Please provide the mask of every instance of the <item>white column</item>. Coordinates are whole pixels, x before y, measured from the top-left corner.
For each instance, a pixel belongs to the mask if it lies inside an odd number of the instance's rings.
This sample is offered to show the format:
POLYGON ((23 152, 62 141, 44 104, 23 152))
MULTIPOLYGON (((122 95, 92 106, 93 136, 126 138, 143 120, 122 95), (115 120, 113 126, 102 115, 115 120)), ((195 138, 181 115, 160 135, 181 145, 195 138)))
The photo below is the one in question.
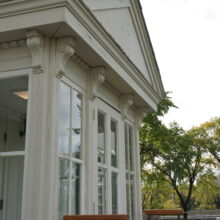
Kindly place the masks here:
POLYGON ((63 68, 68 59, 73 55, 74 51, 68 41, 56 42, 56 40, 50 40, 43 36, 38 31, 31 31, 27 33, 27 43, 32 55, 32 64, 33 73, 30 78, 30 97, 28 111, 29 113, 28 118, 26 147, 25 168, 24 184, 23 203, 22 220, 41 220, 45 219, 50 220, 55 220, 57 213, 57 182, 58 165, 57 132, 58 106, 59 97, 58 96, 58 80, 56 76, 57 75, 63 74, 63 68))
POLYGON ((135 172, 136 176, 136 185, 135 189, 136 199, 136 214, 137 220, 142 220, 142 204, 141 185, 141 176, 140 157, 140 152, 139 135, 139 131, 141 124, 142 120, 147 114, 147 109, 145 108, 137 108, 135 112, 136 112, 135 116, 136 122, 135 127, 135 131, 136 149, 135 153, 136 163, 136 168, 135 172))

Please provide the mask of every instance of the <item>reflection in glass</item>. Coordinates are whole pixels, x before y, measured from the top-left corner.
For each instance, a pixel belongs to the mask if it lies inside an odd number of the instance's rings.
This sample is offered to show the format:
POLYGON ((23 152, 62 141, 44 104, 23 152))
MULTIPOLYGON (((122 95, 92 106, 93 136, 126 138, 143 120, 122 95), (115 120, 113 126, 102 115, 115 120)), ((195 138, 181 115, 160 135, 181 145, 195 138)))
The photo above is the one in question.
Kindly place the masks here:
POLYGON ((134 158, 133 149, 133 129, 131 125, 129 125, 129 153, 130 159, 129 157, 130 162, 129 166, 131 171, 135 170, 134 169, 134 165, 133 156, 134 158))
POLYGON ((129 126, 126 122, 125 125, 125 160, 126 164, 125 164, 126 166, 126 170, 129 170, 130 166, 129 165, 129 143, 128 136, 129 138, 128 132, 129 126))
POLYGON ((112 214, 117 214, 118 212, 118 198, 117 200, 118 196, 117 181, 117 175, 116 173, 112 173, 111 179, 112 183, 112 214))
POLYGON ((118 139, 117 134, 117 122, 113 120, 111 120, 111 166, 113 167, 117 167, 117 137, 118 139))
POLYGON ((72 166, 71 183, 72 187, 71 192, 71 200, 72 198, 71 205, 71 213, 74 214, 80 214, 80 195, 81 191, 80 184, 80 165, 75 163, 73 163, 72 166))
POLYGON ((128 170, 133 171, 134 169, 134 162, 133 145, 133 130, 132 126, 127 123, 125 123, 125 154, 126 166, 126 170, 128 170))
POLYGON ((98 170, 98 214, 105 214, 106 210, 105 209, 105 186, 106 188, 105 183, 105 170, 100 168, 98 170))
POLYGON ((28 76, 16 76, 18 77, 1 78, 0 81, 0 199, 1 203, 0 214, 0 220, 21 220, 22 200, 23 183, 24 163, 24 156, 21 154, 25 154, 26 121, 27 112, 28 94, 28 76), (25 93, 27 96, 22 96, 21 92, 25 93))
POLYGON ((60 159, 59 164, 59 220, 62 220, 64 215, 67 215, 68 213, 69 194, 69 183, 70 165, 68 160, 66 160, 60 159))
POLYGON ((15 95, 15 93, 21 91, 25 91, 28 93, 28 76, 20 76, 18 77, 0 79, 0 152, 24 151, 25 149, 26 122, 27 108, 27 104, 28 100, 15 95))
POLYGON ((105 115, 103 113, 99 112, 98 113, 98 161, 99 163, 103 163, 104 165, 105 161, 105 115))
POLYGON ((70 87, 63 83, 61 83, 60 86, 60 100, 59 125, 59 150, 60 154, 69 154, 69 143, 70 125, 70 87))
POLYGON ((130 202, 131 204, 131 214, 132 218, 130 219, 134 219, 134 213, 135 207, 134 200, 135 196, 134 191, 134 176, 132 173, 130 176, 130 190, 131 198, 130 196, 131 200, 130 202))
POLYGON ((127 214, 130 214, 130 191, 129 186, 130 188, 129 179, 129 173, 126 173, 126 195, 127 209, 127 214))
POLYGON ((82 95, 76 91, 74 90, 72 90, 72 156, 76 158, 80 158, 81 157, 80 153, 81 154, 81 127, 82 103, 82 95))
MULTIPOLYGON (((22 156, 14 156, 12 157, 0 157, 0 200, 3 200, 3 205, 5 216, 4 220, 11 220, 9 219, 16 220, 21 220, 21 216, 22 196, 23 179, 24 161, 24 157, 22 156)), ((2 219, 1 214, 1 209, 0 212, 0 219, 2 219)))

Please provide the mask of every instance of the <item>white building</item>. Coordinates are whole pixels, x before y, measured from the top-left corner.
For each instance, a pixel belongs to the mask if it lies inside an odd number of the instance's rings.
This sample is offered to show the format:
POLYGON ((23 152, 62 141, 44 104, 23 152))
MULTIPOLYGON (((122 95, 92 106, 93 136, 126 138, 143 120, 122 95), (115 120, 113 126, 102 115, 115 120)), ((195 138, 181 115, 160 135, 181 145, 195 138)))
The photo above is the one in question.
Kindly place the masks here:
POLYGON ((147 112, 155 111, 158 103, 164 96, 164 91, 159 72, 138 0, 4 0, 0 0, 0 220, 60 220, 64 214, 109 214, 114 213, 123 214, 128 213, 133 220, 141 220, 140 172, 139 157, 138 132, 141 120, 147 112))

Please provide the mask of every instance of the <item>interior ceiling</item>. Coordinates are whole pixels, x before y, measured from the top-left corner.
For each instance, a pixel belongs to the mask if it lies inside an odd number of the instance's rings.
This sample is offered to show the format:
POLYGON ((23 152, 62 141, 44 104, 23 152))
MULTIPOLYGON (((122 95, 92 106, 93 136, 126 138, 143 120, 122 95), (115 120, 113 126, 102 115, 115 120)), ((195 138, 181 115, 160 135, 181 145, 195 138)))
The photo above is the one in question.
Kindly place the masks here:
POLYGON ((20 77, 8 78, 4 79, 0 79, 0 116, 3 117, 9 117, 12 115, 21 116, 25 114, 26 114, 27 106, 27 100, 21 98, 13 94, 13 92, 22 91, 27 91, 28 89, 28 77, 26 76, 22 76, 20 77))

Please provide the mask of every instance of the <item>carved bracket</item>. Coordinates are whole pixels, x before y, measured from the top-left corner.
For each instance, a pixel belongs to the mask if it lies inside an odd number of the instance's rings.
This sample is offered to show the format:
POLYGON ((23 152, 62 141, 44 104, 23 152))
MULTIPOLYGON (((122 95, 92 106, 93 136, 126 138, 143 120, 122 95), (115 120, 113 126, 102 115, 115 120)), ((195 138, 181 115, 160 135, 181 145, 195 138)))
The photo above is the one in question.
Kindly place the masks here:
POLYGON ((71 57, 73 56, 75 52, 74 48, 75 46, 75 42, 73 38, 69 37, 67 38, 62 38, 57 40, 56 60, 57 70, 56 75, 57 73, 57 77, 61 77, 66 74, 65 73, 64 69, 66 64, 71 57))
POLYGON ((119 104, 121 111, 121 115, 123 120, 127 117, 129 108, 133 105, 133 95, 131 94, 125 94, 119 97, 119 104))
POLYGON ((149 111, 149 109, 147 108, 142 107, 144 108, 137 108, 136 111, 136 119, 137 127, 140 128, 142 123, 142 121, 147 115, 149 111))
POLYGON ((33 73, 37 74, 42 73, 45 71, 45 60, 44 43, 44 37, 38 31, 34 30, 27 32, 27 45, 29 48, 32 55, 32 65, 33 73))
POLYGON ((96 98, 98 94, 98 90, 100 86, 105 80, 105 73, 106 75, 105 67, 96 67, 98 68, 93 68, 90 73, 90 100, 92 100, 92 101, 96 98))

